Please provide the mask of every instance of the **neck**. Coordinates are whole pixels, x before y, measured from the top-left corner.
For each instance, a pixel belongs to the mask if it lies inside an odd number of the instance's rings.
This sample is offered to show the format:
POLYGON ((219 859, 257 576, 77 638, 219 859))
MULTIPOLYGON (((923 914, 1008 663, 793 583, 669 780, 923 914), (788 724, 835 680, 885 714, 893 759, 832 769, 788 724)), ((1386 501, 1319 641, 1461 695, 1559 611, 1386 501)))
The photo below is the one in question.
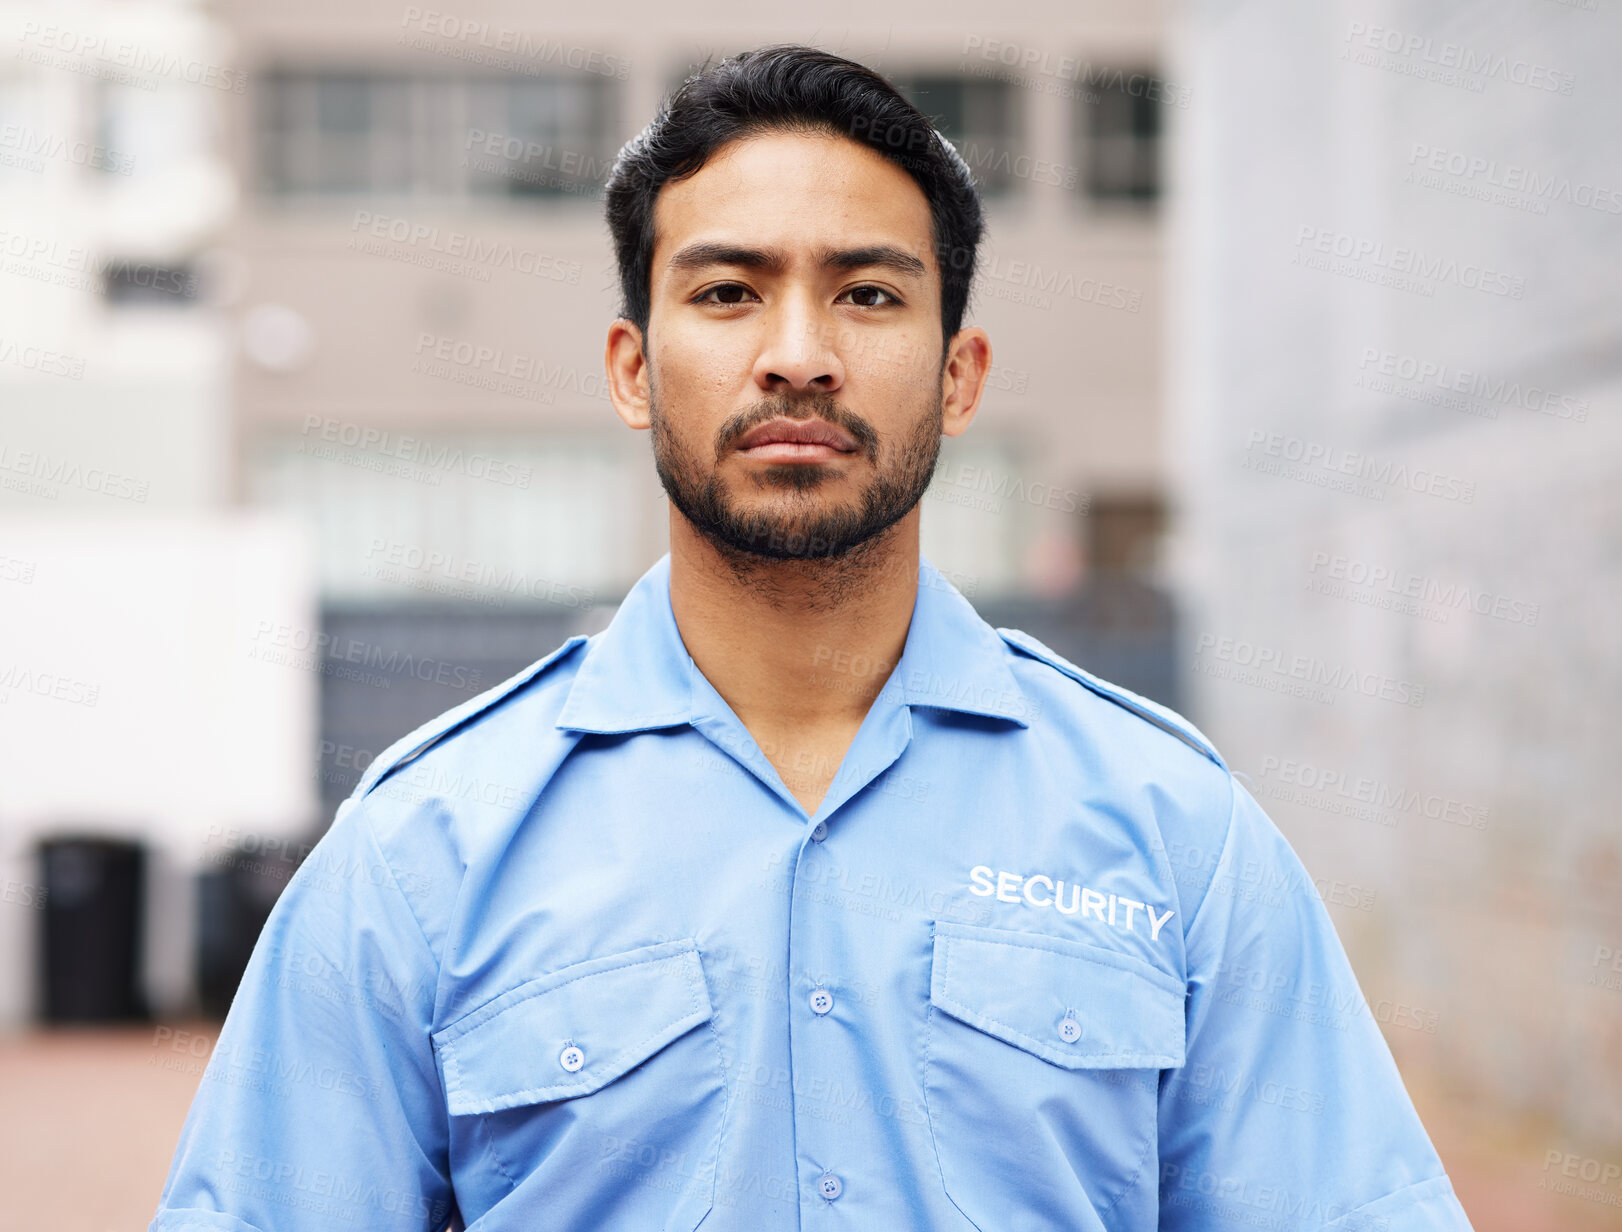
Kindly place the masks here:
POLYGON ((673 506, 670 511, 670 592, 673 614, 686 649, 706 678, 752 732, 858 727, 902 654, 916 601, 919 560, 917 507, 880 535, 838 558, 766 559, 719 546, 702 536, 673 506))

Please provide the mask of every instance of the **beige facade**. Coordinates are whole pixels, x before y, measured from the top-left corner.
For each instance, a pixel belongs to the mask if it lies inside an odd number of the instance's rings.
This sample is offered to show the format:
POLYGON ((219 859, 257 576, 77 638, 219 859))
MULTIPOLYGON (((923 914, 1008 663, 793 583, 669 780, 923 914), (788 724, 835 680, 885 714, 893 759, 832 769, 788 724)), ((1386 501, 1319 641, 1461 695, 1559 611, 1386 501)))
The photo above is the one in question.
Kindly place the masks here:
POLYGON ((1621 666, 1616 628, 1621 429, 1615 284, 1622 259, 1622 189, 1612 135, 1620 94, 1608 57, 1622 27, 1616 12, 1579 5, 1491 6, 1466 22, 1389 5, 1256 3, 1211 8, 1189 28, 1180 60, 1202 100, 1174 228, 1189 289, 1174 324, 1176 480, 1190 511, 1176 556, 1193 615, 1182 647, 1202 725, 1254 787, 1317 881, 1398 1059, 1410 1072, 1432 1069, 1491 1108, 1526 1114, 1526 1153, 1545 1174, 1531 1184, 1583 1198, 1599 1192, 1550 1174, 1546 1154, 1611 1157, 1622 1134, 1622 982, 1610 965, 1622 946, 1622 850, 1611 793, 1621 666))

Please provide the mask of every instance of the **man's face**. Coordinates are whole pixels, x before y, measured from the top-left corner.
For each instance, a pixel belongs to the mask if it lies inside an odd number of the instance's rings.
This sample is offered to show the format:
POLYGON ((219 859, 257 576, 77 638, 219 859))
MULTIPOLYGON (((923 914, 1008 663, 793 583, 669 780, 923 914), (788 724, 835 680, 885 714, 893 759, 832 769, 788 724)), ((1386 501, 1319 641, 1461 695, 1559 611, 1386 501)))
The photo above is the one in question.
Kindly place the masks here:
POLYGON ((927 200, 906 172, 856 142, 833 136, 771 132, 724 146, 690 179, 666 185, 657 197, 647 349, 649 414, 657 473, 674 506, 711 542, 764 558, 838 556, 889 528, 915 507, 931 479, 942 436, 943 377, 939 279, 927 200), (819 431, 828 443, 782 440, 819 431))

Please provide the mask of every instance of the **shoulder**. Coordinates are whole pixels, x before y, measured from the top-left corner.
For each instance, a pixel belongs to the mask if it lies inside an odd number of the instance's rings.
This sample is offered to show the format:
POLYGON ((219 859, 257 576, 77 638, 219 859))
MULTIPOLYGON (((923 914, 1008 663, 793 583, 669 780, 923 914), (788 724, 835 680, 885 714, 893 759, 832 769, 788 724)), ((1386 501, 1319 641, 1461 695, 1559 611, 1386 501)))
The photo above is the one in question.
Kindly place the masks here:
POLYGON ((499 853, 576 741, 555 726, 589 638, 579 634, 507 680, 424 723, 383 751, 371 764, 349 797, 339 806, 333 824, 311 854, 329 847, 328 863, 354 851, 366 858, 372 842, 381 858, 378 874, 399 887, 433 953, 440 954, 456 926, 455 906, 467 876, 499 853))
POLYGON ((486 691, 426 721, 381 752, 368 767, 349 798, 340 806, 339 815, 374 791, 385 778, 435 748, 451 748, 476 760, 482 737, 498 736, 500 728, 518 725, 529 727, 561 709, 562 702, 582 656, 577 653, 590 639, 580 633, 569 638, 549 654, 486 691))
MULTIPOLYGON (((1062 708, 1072 710, 1078 706, 1106 716, 1111 712, 1099 709, 1093 699, 1100 699, 1135 719, 1171 737, 1224 771, 1229 768, 1214 746, 1195 725, 1178 713, 1132 691, 1087 672, 1029 634, 1017 629, 998 627, 996 631, 1007 645, 1013 648, 1016 661, 1023 658, 1043 664, 1059 676, 1081 685, 1086 692, 1081 694, 1039 669, 1022 673, 1022 687, 1029 683, 1044 692, 1055 694, 1062 708)), ((1120 719, 1130 729, 1132 720, 1120 719)))

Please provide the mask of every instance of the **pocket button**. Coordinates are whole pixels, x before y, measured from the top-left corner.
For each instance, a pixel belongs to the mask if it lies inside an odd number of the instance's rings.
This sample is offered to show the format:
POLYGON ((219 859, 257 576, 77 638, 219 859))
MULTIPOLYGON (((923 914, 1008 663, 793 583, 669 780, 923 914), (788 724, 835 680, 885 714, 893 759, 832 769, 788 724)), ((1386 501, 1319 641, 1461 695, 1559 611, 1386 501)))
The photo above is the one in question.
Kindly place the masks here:
POLYGON ((1081 1032, 1080 1024, 1073 1014, 1067 1014, 1058 1025, 1058 1031, 1061 1038, 1068 1043, 1074 1043, 1080 1038, 1081 1032))
POLYGON ((562 1051, 559 1057, 559 1063, 566 1071, 575 1072, 582 1068, 585 1060, 583 1052, 578 1046, 569 1046, 562 1051))

